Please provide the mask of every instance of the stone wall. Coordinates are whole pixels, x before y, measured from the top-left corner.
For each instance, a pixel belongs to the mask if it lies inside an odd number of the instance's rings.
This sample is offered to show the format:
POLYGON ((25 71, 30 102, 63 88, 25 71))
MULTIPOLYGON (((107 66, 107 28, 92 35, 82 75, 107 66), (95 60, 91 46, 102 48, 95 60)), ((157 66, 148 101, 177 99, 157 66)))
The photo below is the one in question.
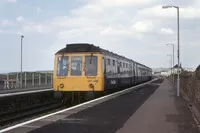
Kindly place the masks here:
POLYGON ((180 87, 181 95, 189 102, 196 107, 199 112, 200 110, 200 67, 198 67, 194 73, 188 72, 183 72, 180 76, 180 87))

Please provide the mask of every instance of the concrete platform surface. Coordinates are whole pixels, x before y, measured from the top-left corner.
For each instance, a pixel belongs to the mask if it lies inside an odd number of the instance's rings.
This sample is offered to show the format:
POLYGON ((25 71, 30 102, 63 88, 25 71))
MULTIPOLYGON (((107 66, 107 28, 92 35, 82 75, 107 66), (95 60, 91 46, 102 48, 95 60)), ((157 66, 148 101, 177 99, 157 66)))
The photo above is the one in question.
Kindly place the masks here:
POLYGON ((193 119, 191 113, 187 107, 186 103, 185 102, 182 98, 176 96, 176 90, 172 88, 168 80, 164 80, 163 84, 157 89, 153 95, 151 95, 149 99, 134 113, 124 125, 122 128, 117 131, 117 133, 170 133, 199 133, 199 132, 193 119))

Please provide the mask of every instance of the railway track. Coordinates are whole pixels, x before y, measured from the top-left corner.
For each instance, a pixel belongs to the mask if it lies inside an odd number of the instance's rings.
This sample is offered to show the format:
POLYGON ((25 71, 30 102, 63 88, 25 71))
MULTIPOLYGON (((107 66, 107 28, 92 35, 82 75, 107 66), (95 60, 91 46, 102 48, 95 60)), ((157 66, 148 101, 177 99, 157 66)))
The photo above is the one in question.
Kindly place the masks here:
MULTIPOLYGON (((6 112, 1 112, 0 115, 0 129, 6 128, 7 127, 21 122, 27 120, 31 119, 35 117, 42 116, 42 115, 57 111, 62 110, 62 109, 71 107, 82 103, 89 101, 89 100, 84 100, 77 102, 67 104, 67 105, 62 103, 61 100, 52 100, 48 101, 47 99, 47 102, 40 104, 36 104, 32 106, 26 108, 15 110, 14 111, 10 110, 6 112)), ((89 99, 91 100, 104 96, 110 94, 123 90, 125 88, 121 88, 114 91, 113 89, 112 91, 103 93, 101 96, 97 96, 92 99, 89 99)))
MULTIPOLYGON (((64 108, 68 108, 82 103, 85 102, 90 101, 88 100, 84 100, 77 102, 79 101, 74 101, 74 103, 69 103, 64 105, 61 100, 50 100, 52 101, 40 104, 36 104, 32 106, 27 107, 20 109, 16 109, 14 110, 8 109, 8 111, 0 112, 0 129, 2 129, 8 127, 8 126, 16 124, 22 121, 24 121, 28 119, 31 119, 35 117, 41 116, 48 113, 64 109, 64 108)), ((120 90, 122 90, 122 88, 116 91, 112 91, 103 93, 101 96, 97 96, 92 99, 89 100, 91 100, 95 99, 99 97, 103 96, 116 92, 120 90)))
POLYGON ((58 108, 62 106, 61 102, 57 101, 52 101, 50 102, 44 103, 39 105, 38 103, 38 105, 34 105, 30 107, 16 110, 12 111, 4 112, 0 114, 0 127, 3 128, 4 128, 11 125, 16 123, 17 122, 22 121, 29 118, 34 117, 36 115, 38 115, 54 109, 58 108))

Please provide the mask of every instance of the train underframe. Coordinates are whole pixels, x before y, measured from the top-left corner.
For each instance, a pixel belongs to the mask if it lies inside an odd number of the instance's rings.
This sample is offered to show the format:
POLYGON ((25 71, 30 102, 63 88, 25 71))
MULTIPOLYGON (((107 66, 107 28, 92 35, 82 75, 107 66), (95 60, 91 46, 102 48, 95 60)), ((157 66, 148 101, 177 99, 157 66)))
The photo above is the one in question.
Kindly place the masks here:
MULTIPOLYGON (((125 89, 126 88, 134 86, 151 80, 151 77, 149 77, 144 80, 136 80, 133 82, 123 82, 125 83, 119 82, 121 83, 116 85, 108 84, 104 87, 106 89, 103 91, 58 91, 56 92, 55 90, 54 95, 55 99, 62 99, 62 103, 65 104, 76 104, 80 103, 84 101, 88 101, 102 96, 108 94, 125 89)), ((109 81, 111 80, 107 80, 105 81, 109 81)))
POLYGON ((104 92, 105 91, 72 91, 74 92, 70 91, 64 91, 60 92, 54 92, 54 95, 55 99, 62 99, 62 103, 65 104, 73 104, 80 103, 84 101, 88 101, 98 97, 103 96, 104 92))

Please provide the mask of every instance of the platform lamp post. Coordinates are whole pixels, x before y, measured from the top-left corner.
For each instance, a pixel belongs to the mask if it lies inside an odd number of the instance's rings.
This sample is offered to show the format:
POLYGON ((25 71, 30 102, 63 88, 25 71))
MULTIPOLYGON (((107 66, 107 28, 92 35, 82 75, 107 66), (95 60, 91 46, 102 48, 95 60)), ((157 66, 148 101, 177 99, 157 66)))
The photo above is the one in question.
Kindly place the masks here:
POLYGON ((165 45, 169 45, 167 46, 171 45, 173 49, 172 57, 173 55, 172 59, 173 57, 173 62, 172 64, 173 68, 172 66, 173 73, 172 71, 173 76, 172 74, 173 82, 174 83, 175 83, 174 74, 174 69, 173 71, 174 64, 174 44, 167 44, 165 45))
POLYGON ((178 55, 177 53, 178 63, 178 71, 177 76, 178 74, 177 79, 177 96, 180 96, 180 70, 179 72, 180 68, 180 51, 179 47, 180 49, 179 42, 179 7, 178 6, 170 5, 165 5, 167 6, 162 6, 163 9, 173 8, 177 9, 177 36, 178 50, 177 51, 178 55))
POLYGON ((20 83, 20 88, 22 88, 23 81, 22 74, 22 66, 23 61, 22 58, 23 60, 22 56, 23 57, 22 53, 23 53, 22 49, 23 45, 23 40, 24 36, 22 34, 21 36, 21 70, 20 83))

